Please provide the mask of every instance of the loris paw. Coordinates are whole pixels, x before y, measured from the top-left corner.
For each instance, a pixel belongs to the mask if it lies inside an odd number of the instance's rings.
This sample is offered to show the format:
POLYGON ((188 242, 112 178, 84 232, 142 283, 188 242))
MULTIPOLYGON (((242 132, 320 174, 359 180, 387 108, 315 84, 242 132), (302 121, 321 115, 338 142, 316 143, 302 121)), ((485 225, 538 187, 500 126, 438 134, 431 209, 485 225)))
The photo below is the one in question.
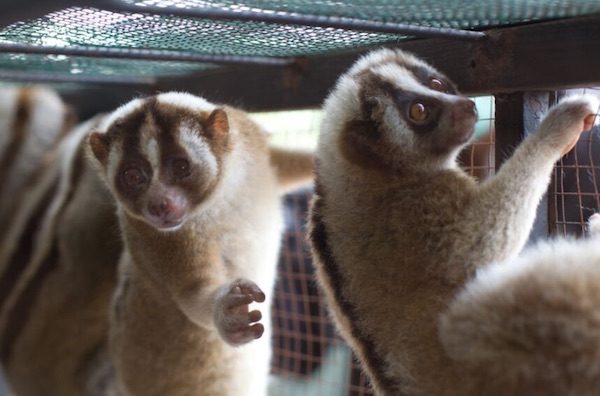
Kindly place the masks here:
POLYGON ((596 213, 589 218, 588 223, 588 229, 591 236, 600 236, 600 214, 596 213))
POLYGON ((552 143, 561 149, 561 155, 564 155, 574 147, 582 131, 589 130, 598 122, 600 118, 597 114, 599 110, 600 102, 597 97, 590 95, 578 95, 566 98, 551 109, 544 119, 541 128, 543 132, 551 136, 552 143))
POLYGON ((249 305, 254 302, 265 302, 265 295, 262 291, 254 282, 244 279, 238 279, 223 288, 216 301, 215 318, 215 323, 218 330, 223 339, 228 343, 232 345, 241 345, 261 337, 264 331, 264 326, 258 322, 262 317, 261 312, 257 310, 249 311, 249 305))

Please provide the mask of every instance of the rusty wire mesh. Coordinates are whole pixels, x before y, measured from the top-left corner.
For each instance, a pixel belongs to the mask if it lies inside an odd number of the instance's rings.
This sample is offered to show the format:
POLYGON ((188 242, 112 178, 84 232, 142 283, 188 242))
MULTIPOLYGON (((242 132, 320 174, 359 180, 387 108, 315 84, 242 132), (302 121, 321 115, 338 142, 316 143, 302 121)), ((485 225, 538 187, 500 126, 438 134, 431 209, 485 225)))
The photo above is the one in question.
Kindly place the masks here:
POLYGON ((495 144, 494 121, 495 106, 493 97, 488 96, 475 98, 479 116, 475 129, 476 135, 472 143, 463 150, 459 157, 459 163, 470 175, 481 181, 491 176, 495 173, 495 144))
MULTIPOLYGON (((600 130, 597 125, 591 130, 582 134, 575 148, 560 160, 555 167, 549 197, 549 232, 554 235, 572 235, 581 236, 586 230, 587 221, 592 214, 600 211, 600 130)), ((563 95, 578 93, 590 94, 600 97, 600 87, 566 91, 563 95)))

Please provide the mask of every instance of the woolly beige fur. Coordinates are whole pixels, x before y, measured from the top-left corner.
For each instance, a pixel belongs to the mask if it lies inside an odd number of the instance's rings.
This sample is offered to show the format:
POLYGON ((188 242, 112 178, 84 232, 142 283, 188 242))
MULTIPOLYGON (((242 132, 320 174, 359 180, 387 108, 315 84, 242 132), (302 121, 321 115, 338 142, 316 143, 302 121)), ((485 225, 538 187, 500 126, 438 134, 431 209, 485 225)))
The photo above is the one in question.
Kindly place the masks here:
MULTIPOLYGON (((463 362, 447 354, 438 334, 440 316, 477 270, 498 261, 514 259, 525 245, 539 201, 548 184, 553 164, 590 123, 588 116, 596 112, 599 103, 592 97, 569 98, 549 112, 536 132, 524 141, 494 177, 479 185, 456 165, 456 156, 465 143, 452 143, 456 133, 468 127, 467 121, 445 116, 447 111, 467 102, 451 92, 434 91, 427 84, 429 78, 439 79, 452 86, 445 76, 412 55, 396 50, 378 50, 362 58, 340 79, 324 104, 324 117, 317 151, 316 192, 311 215, 311 237, 318 277, 337 327, 359 357, 378 395, 487 395, 498 389, 470 374, 463 362), (443 103, 442 116, 435 130, 435 139, 413 132, 399 106, 407 92, 443 103)), ((507 380, 509 390, 514 384, 507 380)))
MULTIPOLYGON (((111 349, 116 370, 118 395, 240 395, 257 396, 266 394, 271 354, 269 307, 275 276, 282 222, 280 195, 287 186, 312 179, 312 155, 278 151, 271 156, 266 133, 243 112, 229 107, 219 108, 192 95, 171 93, 157 95, 153 109, 145 110, 148 101, 139 101, 116 112, 99 132, 110 130, 112 124, 141 111, 147 111, 145 120, 138 130, 141 135, 152 129, 152 117, 164 108, 192 110, 203 129, 212 129, 205 122, 220 114, 219 130, 209 137, 177 137, 179 144, 189 152, 205 154, 190 158, 201 164, 212 164, 207 177, 213 187, 201 203, 178 228, 166 231, 156 228, 131 212, 131 208, 121 201, 114 182, 119 165, 111 165, 130 155, 125 144, 112 143, 106 164, 98 163, 100 172, 111 188, 119 206, 118 213, 126 249, 120 263, 119 287, 114 300, 111 321, 111 349), (233 299, 245 296, 236 292, 236 286, 246 293, 255 283, 266 295, 266 299, 253 297, 261 304, 253 308, 262 310, 262 330, 248 327, 249 333, 238 339, 228 332, 229 323, 243 321, 247 327, 258 320, 251 311, 230 312, 226 306, 233 299), (226 134, 226 148, 222 149, 212 140, 226 134)), ((193 119, 169 127, 184 129, 193 119)), ((141 152, 153 152, 142 144, 141 152)))
MULTIPOLYGON (((141 227, 144 241, 132 231, 126 241, 139 254, 157 253, 148 262, 164 259, 165 280, 158 287, 145 276, 138 276, 127 251, 123 251, 123 238, 119 223, 118 206, 97 165, 88 152, 87 137, 92 132, 101 130, 121 116, 134 111, 143 99, 139 99, 107 116, 100 116, 75 128, 59 146, 24 199, 20 200, 0 249, 0 280, 13 268, 19 269, 0 308, 0 343, 2 347, 2 365, 12 391, 17 396, 110 396, 118 394, 117 379, 133 375, 149 382, 142 385, 161 394, 178 395, 190 390, 189 384, 194 383, 196 394, 244 394, 265 386, 269 356, 267 328, 259 343, 234 348, 223 342, 211 322, 210 303, 203 305, 191 298, 189 306, 206 313, 204 327, 191 322, 164 292, 164 285, 192 284, 195 273, 213 279, 240 276, 259 279, 268 301, 263 304, 263 324, 268 325, 268 307, 280 230, 279 196, 301 180, 308 182, 312 177, 312 154, 280 151, 271 156, 262 131, 242 111, 226 108, 237 144, 233 169, 240 167, 248 171, 245 180, 239 172, 230 172, 229 193, 219 195, 211 209, 203 212, 205 221, 189 222, 176 246, 169 244, 175 233, 162 234, 145 225, 131 223, 130 227, 141 227), (113 333, 113 351, 119 351, 117 339, 124 333, 140 335, 123 355, 110 356, 109 333, 113 333), (216 256, 211 268, 177 268, 177 264, 187 265, 191 253, 203 261, 216 256), (117 311, 127 293, 134 306, 132 314, 120 319, 117 311), (31 256, 22 255, 30 236, 32 240, 31 256), (226 270, 218 265, 231 258, 226 270), (114 308, 112 325, 109 319, 112 304, 114 308), (124 372, 115 373, 115 364, 124 372), (202 373, 202 367, 210 367, 207 373, 202 373), (156 348, 165 355, 154 355, 156 348)), ((175 93, 162 95, 163 100, 187 108, 206 103, 203 99, 175 93)), ((144 389, 133 394, 152 394, 144 389)), ((122 226, 128 227, 121 211, 122 226)))

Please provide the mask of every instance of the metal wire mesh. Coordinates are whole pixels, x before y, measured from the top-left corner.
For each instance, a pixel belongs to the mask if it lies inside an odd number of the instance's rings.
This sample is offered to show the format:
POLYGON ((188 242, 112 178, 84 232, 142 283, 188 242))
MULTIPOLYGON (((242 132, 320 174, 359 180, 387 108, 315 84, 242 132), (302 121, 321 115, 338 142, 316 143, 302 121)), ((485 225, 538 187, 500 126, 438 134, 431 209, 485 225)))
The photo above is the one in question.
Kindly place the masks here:
POLYGON ((462 151, 459 157, 459 163, 469 174, 481 182, 495 173, 495 144, 494 121, 495 107, 494 98, 490 96, 482 97, 474 98, 478 109, 479 119, 476 125, 475 130, 476 136, 472 143, 462 151))
POLYGON ((184 51, 215 55, 233 55, 283 57, 312 55, 327 52, 376 44, 396 40, 397 36, 392 35, 346 31, 339 29, 305 27, 251 22, 221 21, 138 14, 117 13, 95 9, 74 7, 53 13, 32 21, 17 23, 0 32, 0 42, 55 46, 89 46, 184 51))
POLYGON ((353 360, 349 349, 336 334, 334 327, 328 317, 323 297, 316 284, 311 256, 306 240, 306 220, 308 205, 312 191, 304 190, 289 195, 285 198, 286 230, 279 266, 278 281, 275 291, 275 302, 272 310, 274 333, 273 337, 274 354, 271 368, 276 377, 269 394, 280 396, 320 395, 324 396, 345 395, 353 394, 357 395, 368 394, 364 379, 352 364, 353 360), (349 378, 357 372, 362 383, 352 384, 349 378))
POLYGON ((239 12, 260 10, 344 17, 387 22, 406 23, 434 27, 463 28, 474 28, 532 21, 581 15, 600 11, 600 4, 593 0, 504 0, 497 1, 483 0, 470 1, 467 7, 464 1, 454 0, 401 1, 395 0, 353 0, 349 1, 327 0, 310 1, 306 0, 245 0, 241 1, 229 0, 208 1, 200 0, 121 0, 123 3, 142 6, 152 6, 186 8, 218 8, 239 12))
MULTIPOLYGON (((590 131, 582 134, 575 148, 560 160, 554 169, 553 182, 551 187, 549 205, 549 223, 551 235, 581 235, 585 232, 588 219, 591 215, 600 211, 600 129, 597 125, 590 131)), ((578 90, 573 90, 568 93, 586 93, 600 97, 600 88, 589 88, 578 90)))

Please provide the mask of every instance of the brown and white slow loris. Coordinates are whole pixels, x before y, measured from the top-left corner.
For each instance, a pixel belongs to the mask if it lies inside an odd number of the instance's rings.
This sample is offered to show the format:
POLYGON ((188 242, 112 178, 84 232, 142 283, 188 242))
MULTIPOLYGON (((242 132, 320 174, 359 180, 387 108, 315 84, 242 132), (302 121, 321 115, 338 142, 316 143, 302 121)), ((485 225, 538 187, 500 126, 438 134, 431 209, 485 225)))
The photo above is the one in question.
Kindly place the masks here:
MULTIPOLYGON (((540 198, 547 187, 554 162, 576 141, 581 131, 591 127, 599 103, 591 97, 572 97, 550 110, 536 133, 527 138, 494 177, 478 184, 456 165, 456 155, 472 136, 477 115, 473 101, 458 94, 452 82, 426 63, 405 52, 383 49, 365 56, 340 78, 324 105, 324 116, 317 150, 316 189, 310 220, 310 234, 319 280, 338 328, 359 357, 378 395, 455 395, 506 394, 506 389, 530 389, 509 376, 498 384, 478 380, 486 375, 486 367, 478 366, 473 373, 462 361, 447 353, 438 334, 440 317, 454 297, 474 275, 475 271, 497 261, 512 259, 519 254, 528 237, 540 198)), ((508 363, 502 367, 509 373, 512 366, 508 363)), ((503 354, 502 347, 493 353, 503 354)))
POLYGON ((166 93, 145 99, 136 99, 116 110, 89 139, 91 153, 97 162, 99 171, 117 201, 119 219, 126 248, 120 263, 119 287, 114 302, 111 326, 111 349, 115 366, 119 393, 125 395, 237 395, 257 396, 266 394, 270 357, 270 317, 250 308, 253 302, 265 303, 267 314, 269 296, 273 286, 282 225, 280 198, 284 186, 312 178, 312 155, 268 148, 266 133, 243 112, 230 107, 218 107, 198 97, 181 93, 166 93))

